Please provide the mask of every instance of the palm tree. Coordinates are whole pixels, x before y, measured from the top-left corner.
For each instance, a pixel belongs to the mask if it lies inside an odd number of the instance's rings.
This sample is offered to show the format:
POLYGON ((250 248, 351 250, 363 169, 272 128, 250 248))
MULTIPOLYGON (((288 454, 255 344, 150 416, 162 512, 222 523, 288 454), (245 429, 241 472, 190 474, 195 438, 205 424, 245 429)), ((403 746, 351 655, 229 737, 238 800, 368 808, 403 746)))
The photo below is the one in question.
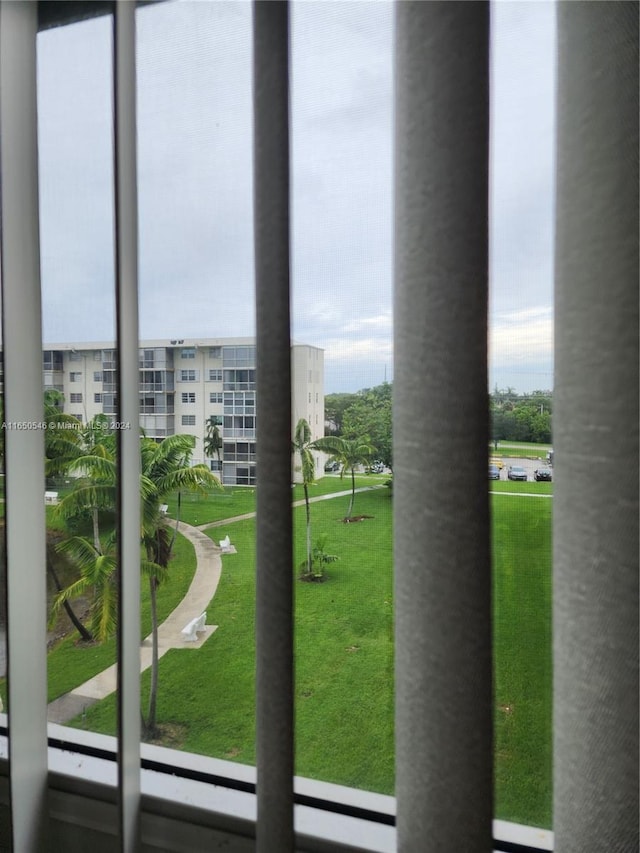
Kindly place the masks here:
POLYGON ((204 452, 207 457, 212 458, 215 454, 220 463, 220 451, 223 444, 220 432, 220 417, 212 415, 206 420, 206 432, 204 442, 204 452))
POLYGON ((157 444, 153 439, 142 437, 141 442, 142 470, 141 477, 142 515, 142 541, 146 551, 148 562, 159 567, 164 574, 149 573, 150 595, 152 626, 152 651, 151 682, 147 718, 144 722, 145 735, 152 736, 156 731, 156 717, 158 678, 158 644, 157 587, 166 574, 175 537, 171 537, 160 509, 168 495, 186 489, 192 491, 204 491, 208 488, 221 488, 219 481, 204 464, 190 466, 190 459, 195 443, 195 437, 191 435, 172 435, 157 444))
POLYGON ((311 523, 309 495, 308 486, 315 481, 315 465, 311 450, 313 446, 311 439, 311 429, 306 419, 300 419, 296 425, 292 447, 292 453, 298 453, 300 457, 302 479, 306 511, 306 529, 307 575, 312 573, 311 523))
POLYGON ((57 514, 67 520, 88 509, 91 513, 93 530, 93 544, 96 551, 100 552, 99 510, 104 509, 114 509, 116 501, 115 489, 117 480, 116 437, 109 429, 107 416, 99 413, 82 429, 76 432, 76 440, 73 448, 67 447, 68 456, 64 465, 64 470, 73 475, 79 475, 73 490, 58 503, 57 514))
MULTIPOLYGON (((65 540, 57 546, 57 550, 67 554, 80 571, 80 578, 58 593, 53 603, 52 618, 56 615, 60 607, 69 600, 87 593, 91 593, 90 621, 92 638, 101 643, 108 639, 115 631, 117 623, 117 553, 115 536, 111 535, 103 550, 97 550, 86 538, 77 536, 65 540)), ((161 567, 147 560, 142 560, 141 569, 144 574, 162 576, 164 571, 161 567)))
POLYGON ((346 518, 350 517, 352 513, 355 495, 355 466, 359 464, 367 464, 376 452, 376 448, 371 445, 364 439, 348 439, 336 436, 325 436, 312 443, 312 448, 328 453, 332 459, 336 460, 341 465, 341 477, 350 470, 352 487, 348 511, 346 518))

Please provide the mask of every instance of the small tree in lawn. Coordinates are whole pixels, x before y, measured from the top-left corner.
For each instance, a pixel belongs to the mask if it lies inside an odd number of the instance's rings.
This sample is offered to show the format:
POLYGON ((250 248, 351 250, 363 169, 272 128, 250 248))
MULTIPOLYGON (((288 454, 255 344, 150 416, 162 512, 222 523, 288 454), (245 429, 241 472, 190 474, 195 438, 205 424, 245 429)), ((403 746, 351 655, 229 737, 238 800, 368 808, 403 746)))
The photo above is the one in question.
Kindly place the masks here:
POLYGON ((311 544, 311 523, 309 493, 308 487, 315 481, 315 465, 311 451, 313 444, 311 440, 311 429, 306 419, 300 419, 296 425, 294 437, 292 444, 292 453, 299 454, 301 463, 301 470, 306 512, 306 573, 311 575, 313 558, 311 544))
POLYGON ((347 439, 336 436, 325 436, 313 442, 312 448, 328 453, 332 459, 336 460, 341 465, 341 477, 350 470, 352 487, 347 517, 351 517, 355 496, 355 466, 359 464, 367 464, 377 452, 376 448, 363 439, 347 439))

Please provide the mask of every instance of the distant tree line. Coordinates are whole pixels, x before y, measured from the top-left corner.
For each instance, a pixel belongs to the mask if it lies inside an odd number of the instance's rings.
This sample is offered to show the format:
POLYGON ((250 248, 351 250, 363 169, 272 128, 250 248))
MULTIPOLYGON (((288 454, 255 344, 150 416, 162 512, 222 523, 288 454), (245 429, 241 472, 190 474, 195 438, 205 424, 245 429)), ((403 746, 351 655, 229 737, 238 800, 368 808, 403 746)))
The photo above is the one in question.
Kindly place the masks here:
POLYGON ((350 440, 360 440, 376 448, 376 459, 392 469, 392 383, 386 382, 380 385, 353 393, 330 394, 325 396, 325 435, 335 436, 350 440))
POLYGON ((501 390, 496 387, 490 395, 491 436, 494 441, 517 441, 537 443, 552 443, 552 422, 553 400, 551 391, 537 390, 529 394, 518 394, 511 388, 501 390))
MULTIPOLYGON (((325 434, 350 439, 361 439, 377 448, 376 458, 392 468, 392 383, 386 383, 353 393, 338 393, 325 395, 325 434)), ((538 390, 528 394, 519 394, 512 388, 496 389, 488 395, 491 420, 491 438, 495 441, 517 441, 537 443, 551 443, 553 402, 552 391, 538 390)))

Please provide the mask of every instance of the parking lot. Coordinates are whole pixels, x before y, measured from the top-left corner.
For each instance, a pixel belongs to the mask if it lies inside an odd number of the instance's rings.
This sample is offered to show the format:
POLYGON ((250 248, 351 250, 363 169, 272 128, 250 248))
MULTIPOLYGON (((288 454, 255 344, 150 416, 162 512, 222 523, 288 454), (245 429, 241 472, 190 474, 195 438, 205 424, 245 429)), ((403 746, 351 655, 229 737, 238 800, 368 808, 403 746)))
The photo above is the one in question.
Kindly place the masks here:
POLYGON ((523 468, 527 473, 527 481, 534 481, 534 471, 539 468, 553 468, 547 463, 545 458, 537 459, 530 459, 519 457, 508 457, 502 456, 503 467, 500 471, 500 480, 507 480, 507 473, 509 466, 519 467, 523 468))

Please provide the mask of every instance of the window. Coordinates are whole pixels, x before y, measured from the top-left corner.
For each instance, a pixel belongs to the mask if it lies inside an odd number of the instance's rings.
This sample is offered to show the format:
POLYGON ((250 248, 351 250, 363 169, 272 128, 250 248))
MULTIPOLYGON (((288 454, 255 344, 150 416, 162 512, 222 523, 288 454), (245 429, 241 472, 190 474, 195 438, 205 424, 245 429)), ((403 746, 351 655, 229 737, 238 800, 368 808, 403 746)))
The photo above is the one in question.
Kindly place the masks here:
POLYGON ((210 392, 209 396, 209 400, 211 404, 222 404, 223 400, 223 396, 222 392, 210 392))
POLYGON ((63 371, 63 361, 62 352, 47 350, 43 352, 43 369, 46 371, 63 371))
POLYGON ((222 382, 222 369, 209 369, 209 381, 222 382))
MULTIPOLYGON (((463 4, 453 14, 447 4, 397 3, 397 105, 398 184, 396 197, 398 362, 397 461, 393 508, 397 522, 397 592, 379 600, 381 614, 396 598, 398 638, 398 849, 422 849, 425 821, 444 833, 486 832, 490 815, 490 716, 512 712, 491 706, 488 540, 485 488, 477 473, 486 463, 485 293, 474 285, 487 277, 487 21, 485 4, 463 4), (431 128, 427 109, 440 109, 442 125, 431 128), (424 798, 426 766, 438 781, 424 798), (465 469, 464 485, 452 478, 451 465, 465 469), (481 754, 469 764, 466 736, 481 754), (461 411, 469 419, 469 429, 459 429, 461 411), (412 372, 425 365, 416 384, 412 372)), ((632 850, 637 834, 635 783, 611 795, 611 778, 632 778, 638 750, 625 748, 637 742, 637 384, 624 377, 630 363, 637 367, 637 221, 636 174, 637 65, 628 26, 607 17, 614 4, 559 4, 561 139, 558 152, 557 279, 559 291, 558 374, 571 394, 557 413, 567 455, 560 451, 557 512, 558 583, 554 592, 560 615, 556 651, 558 750, 555 763, 564 829, 577 848, 600 827, 614 827, 613 847, 632 850), (577 456, 618 474, 615 485, 582 470, 577 456), (586 756, 602 771, 593 777, 575 772, 586 756), (613 298, 600 300, 602 269, 608 270, 613 298), (632 800, 633 816, 622 821, 616 809, 632 800), (631 548, 620 543, 620 530, 630 530, 631 548), (602 434, 621 438, 603 448, 602 434), (614 101, 620 120, 606 112, 614 101)), ((47 785, 47 751, 40 725, 28 712, 46 703, 45 628, 35 618, 22 625, 19 593, 43 583, 44 533, 25 523, 42 504, 42 465, 20 452, 20 438, 7 431, 7 533, 22 549, 18 560, 9 552, 10 663, 12 760, 8 767, 17 851, 37 828, 23 828, 33 792, 47 785), (30 759, 30 779, 23 779, 24 756, 30 759)), ((41 410, 36 275, 22 276, 10 230, 33 234, 34 202, 20 186, 34 169, 10 169, 35 153, 35 133, 11 120, 36 110, 25 77, 3 63, 2 85, 4 345, 9 353, 7 405, 32 420, 41 410), (32 322, 25 330, 12 325, 14 301, 32 322), (12 384, 22 381, 27 394, 11 394, 12 384)), ((275 537, 289 545, 290 485, 285 478, 281 496, 258 518, 259 576, 278 607, 261 594, 258 603, 258 691, 264 714, 258 750, 274 748, 270 760, 261 760, 259 799, 265 790, 277 800, 280 786, 268 784, 274 768, 289 784, 294 731, 288 717, 271 699, 291 673, 294 647, 287 620, 268 621, 291 611, 289 547, 273 554, 275 537), (273 568, 283 568, 283 587, 267 583, 273 568)), ((284 110, 273 109, 269 73, 262 74, 260 22, 271 4, 256 4, 257 72, 267 91, 256 90, 257 143, 256 220, 282 230, 289 219, 262 181, 278 177, 257 157, 268 153, 260 143, 265 134, 278 143, 277 128, 262 125, 284 110)), ((274 274, 257 246, 259 294, 271 297, 257 320, 261 342, 277 320, 276 297, 287 296, 288 277, 274 274)), ((273 455, 266 452, 260 473, 267 484, 289 468, 289 419, 283 417, 273 455)), ((269 376, 270 405, 278 417, 290 388, 282 389, 274 354, 261 344, 260 378, 269 376)), ((257 469, 245 460, 224 464, 224 480, 251 487, 257 469)), ((124 703, 120 747, 125 759, 138 760, 139 746, 130 722, 124 703)), ((121 365, 124 407, 139 384, 135 362, 121 365)), ((123 670, 124 698, 138 681, 138 619, 132 626, 133 679, 123 670)), ((122 465, 124 497, 139 506, 138 477, 122 465)), ((347 667, 374 644, 369 636, 339 652, 347 667)), ((375 529, 366 522, 331 526, 336 536, 363 536, 375 529)), ((2 5, 2 30, 15 14, 36 16, 27 3, 2 5)), ((486 848, 458 834, 441 842, 442 850, 486 848)), ((289 356, 289 329, 268 342, 283 361, 289 356)), ((122 584, 138 576, 139 531, 132 522, 135 572, 121 571, 122 584)), ((367 794, 334 791, 335 797, 359 809, 367 794)), ((127 773, 120 773, 124 803, 138 803, 127 773)), ((324 593, 326 618, 332 588, 309 585, 301 594, 324 593)), ((314 696, 299 692, 295 703, 313 709, 314 696)), ((351 706, 368 721, 373 703, 359 709, 354 691, 351 706)), ((367 142, 371 138, 363 110, 357 121, 367 142)), ((365 78, 369 94, 380 88, 376 74, 365 78)), ((278 827, 291 836, 292 824, 285 811, 278 827)), ((232 371, 252 369, 234 354, 232 371)), ((357 27, 349 33, 355 49, 363 34, 357 27)), ((263 849, 291 849, 294 845, 272 843, 263 849)), ((159 756, 145 743, 143 756, 159 756)), ((119 512, 126 533, 130 516, 119 512)), ((55 5, 41 4, 43 18, 55 5)), ((86 731, 74 736, 92 742, 86 731)))
POLYGON ((70 361, 81 361, 82 359, 82 353, 72 350, 69 355, 70 361))
POLYGON ((71 372, 70 375, 70 381, 73 382, 77 382, 81 381, 82 376, 82 372, 71 372))
POLYGON ((213 347, 209 347, 209 359, 219 360, 222 356, 222 346, 215 346, 213 347))
POLYGON ((195 359, 195 352, 196 352, 194 347, 190 347, 188 348, 183 348, 181 351, 181 359, 195 359))
POLYGON ((198 371, 191 369, 181 369, 180 372, 180 381, 185 382, 193 382, 198 381, 198 371))
POLYGON ((100 350, 95 350, 93 354, 93 360, 97 362, 101 362, 102 360, 102 354, 100 350))
POLYGON ((94 393, 94 403, 101 403, 102 401, 102 394, 100 393, 94 393))
POLYGON ((182 392, 181 397, 181 402, 185 404, 192 404, 196 402, 196 396, 195 392, 182 392))
POLYGON ((196 422, 196 415, 181 415, 181 422, 183 426, 195 426, 196 422))
POLYGON ((94 371, 93 376, 93 381, 98 383, 102 382, 102 372, 100 371, 94 371))
POLYGON ((73 403, 82 403, 82 393, 71 393, 70 396, 70 402, 73 403))

